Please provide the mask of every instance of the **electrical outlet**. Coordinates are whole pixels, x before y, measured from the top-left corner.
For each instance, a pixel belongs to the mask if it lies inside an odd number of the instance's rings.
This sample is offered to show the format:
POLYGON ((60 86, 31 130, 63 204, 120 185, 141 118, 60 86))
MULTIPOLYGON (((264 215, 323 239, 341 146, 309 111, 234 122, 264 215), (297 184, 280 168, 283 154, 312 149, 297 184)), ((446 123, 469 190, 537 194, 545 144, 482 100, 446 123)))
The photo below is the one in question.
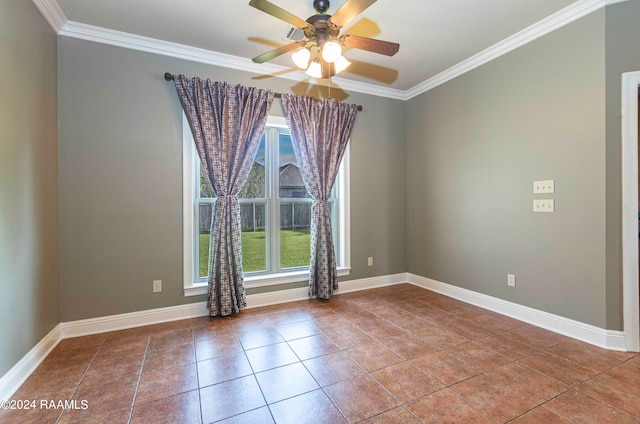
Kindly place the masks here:
POLYGON ((534 199, 533 202, 533 212, 543 212, 550 213, 554 212, 555 207, 554 203, 554 199, 534 199))
POLYGON ((507 285, 510 287, 515 287, 516 285, 516 279, 514 274, 507 274, 507 285))
POLYGON ((554 193, 555 189, 555 184, 554 180, 545 180, 543 181, 534 181, 533 192, 534 194, 543 193, 554 193))
POLYGON ((162 292, 162 280, 153 280, 153 292, 155 293, 162 292))
POLYGON ((368 266, 373 266, 373 257, 368 257, 368 262, 367 260, 368 266))

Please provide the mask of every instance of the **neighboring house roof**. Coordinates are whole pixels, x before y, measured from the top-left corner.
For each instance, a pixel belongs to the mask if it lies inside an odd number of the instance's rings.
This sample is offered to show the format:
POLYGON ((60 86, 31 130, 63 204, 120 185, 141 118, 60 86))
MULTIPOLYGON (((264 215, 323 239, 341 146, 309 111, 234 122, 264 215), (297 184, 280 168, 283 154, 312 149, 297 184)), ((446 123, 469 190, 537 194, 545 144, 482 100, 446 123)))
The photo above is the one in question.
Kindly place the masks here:
POLYGON ((304 187, 304 182, 301 175, 300 169, 293 163, 290 163, 280 167, 279 177, 280 187, 304 187))

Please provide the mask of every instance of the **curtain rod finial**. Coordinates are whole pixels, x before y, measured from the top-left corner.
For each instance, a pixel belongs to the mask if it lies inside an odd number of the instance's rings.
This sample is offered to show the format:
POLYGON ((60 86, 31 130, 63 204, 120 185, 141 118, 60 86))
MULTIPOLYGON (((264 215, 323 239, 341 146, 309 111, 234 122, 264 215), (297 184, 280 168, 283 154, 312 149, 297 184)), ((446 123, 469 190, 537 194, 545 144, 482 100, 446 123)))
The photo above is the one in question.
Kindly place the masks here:
POLYGON ((174 76, 171 73, 167 72, 164 74, 164 78, 166 81, 170 81, 174 80, 174 76))

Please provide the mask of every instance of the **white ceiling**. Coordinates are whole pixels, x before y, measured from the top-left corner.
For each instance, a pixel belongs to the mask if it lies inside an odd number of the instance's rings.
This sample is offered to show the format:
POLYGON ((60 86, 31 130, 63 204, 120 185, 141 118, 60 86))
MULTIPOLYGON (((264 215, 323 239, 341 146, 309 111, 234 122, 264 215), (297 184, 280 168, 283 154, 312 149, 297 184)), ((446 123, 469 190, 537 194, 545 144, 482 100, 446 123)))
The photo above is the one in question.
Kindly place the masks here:
MULTIPOLYGON (((525 35, 534 28, 544 32, 553 24, 558 26, 566 21, 566 15, 578 15, 602 0, 378 0, 343 29, 341 34, 348 33, 400 43, 400 51, 392 57, 351 49, 343 54, 354 64, 339 76, 339 80, 373 87, 404 92, 440 75, 488 49, 505 49, 520 33, 520 42, 527 41, 525 35)), ((66 27, 78 23, 198 48, 246 59, 251 58, 288 42, 283 37, 289 25, 248 5, 248 0, 56 0, 32 0, 36 3, 52 3, 63 12, 66 27)), ((306 79, 302 72, 294 70, 289 53, 263 66, 264 74, 306 79)), ((304 19, 313 14, 312 0, 270 0, 275 4, 304 19)), ((328 13, 332 14, 345 0, 332 1, 328 13)))

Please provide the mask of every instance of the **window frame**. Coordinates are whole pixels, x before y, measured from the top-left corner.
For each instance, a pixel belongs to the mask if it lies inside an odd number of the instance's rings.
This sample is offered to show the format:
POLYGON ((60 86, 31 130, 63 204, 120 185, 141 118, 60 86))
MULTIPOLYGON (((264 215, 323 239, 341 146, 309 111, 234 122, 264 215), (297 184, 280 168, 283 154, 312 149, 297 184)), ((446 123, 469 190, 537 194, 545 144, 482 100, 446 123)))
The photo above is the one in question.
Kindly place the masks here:
MULTIPOLYGON (((190 296, 206 294, 208 290, 207 277, 199 277, 198 224, 198 201, 196 197, 199 183, 199 160, 186 115, 183 114, 183 176, 183 276, 184 296, 190 296)), ((338 193, 335 201, 337 222, 334 223, 336 253, 338 277, 350 275, 351 266, 350 260, 350 148, 348 144, 344 154, 336 182, 338 193)), ((305 269, 297 268, 275 272, 263 271, 253 273, 245 273, 244 279, 246 288, 260 287, 309 281, 309 271, 307 266, 305 269)), ((267 127, 288 128, 284 117, 274 116, 268 116, 267 127)), ((267 258, 272 257, 271 248, 276 241, 274 236, 267 240, 267 258)), ((279 225, 267 211, 268 226, 279 225)), ((271 201, 280 204, 279 194, 272 194, 271 201)), ((266 187, 267 193, 273 190, 272 187, 266 187)), ((274 156, 268 160, 275 161, 274 156)))

